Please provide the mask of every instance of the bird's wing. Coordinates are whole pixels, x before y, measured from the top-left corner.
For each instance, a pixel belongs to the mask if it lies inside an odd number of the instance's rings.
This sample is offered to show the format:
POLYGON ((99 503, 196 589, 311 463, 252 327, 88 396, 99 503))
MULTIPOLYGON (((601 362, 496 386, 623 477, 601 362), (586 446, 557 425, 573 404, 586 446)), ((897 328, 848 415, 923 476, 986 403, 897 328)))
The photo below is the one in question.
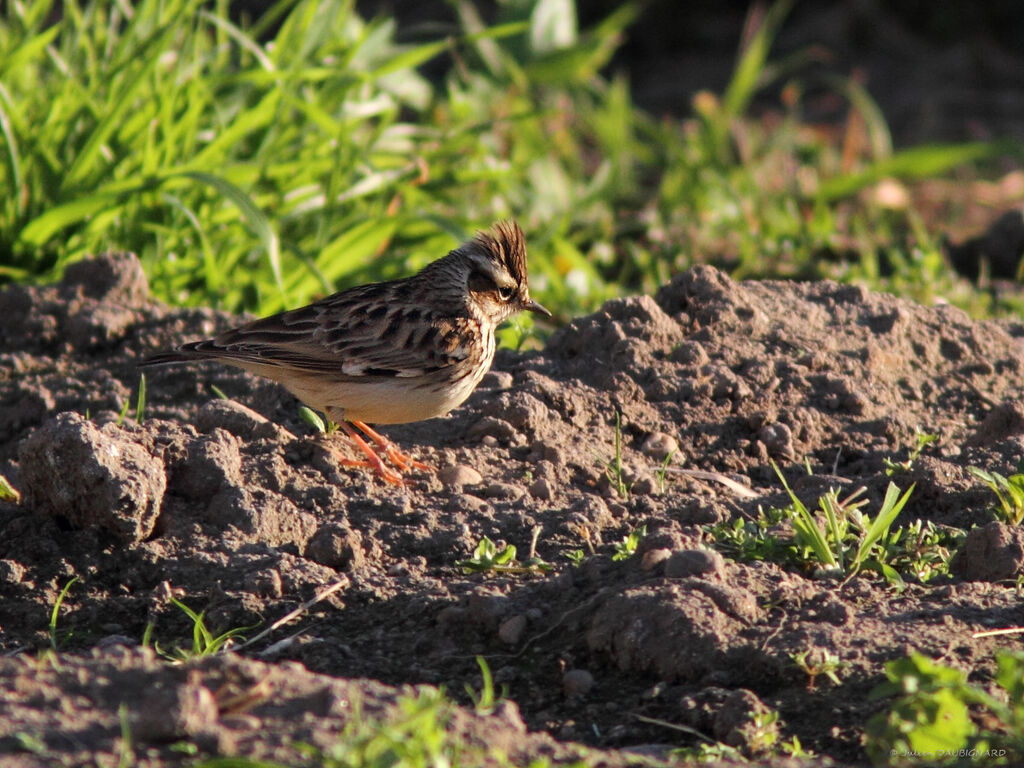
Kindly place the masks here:
POLYGON ((287 367, 306 372, 356 377, 369 376, 416 377, 439 371, 468 357, 471 350, 472 323, 466 318, 443 316, 433 310, 382 292, 382 284, 349 290, 305 307, 262 319, 224 333, 209 341, 189 346, 194 352, 238 363, 287 367))

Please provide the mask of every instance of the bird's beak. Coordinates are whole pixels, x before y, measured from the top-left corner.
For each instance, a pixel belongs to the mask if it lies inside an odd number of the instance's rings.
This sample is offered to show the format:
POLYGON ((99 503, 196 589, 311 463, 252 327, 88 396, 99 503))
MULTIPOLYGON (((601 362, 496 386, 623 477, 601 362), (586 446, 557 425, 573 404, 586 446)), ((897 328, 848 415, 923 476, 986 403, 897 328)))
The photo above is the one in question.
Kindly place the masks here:
POLYGON ((553 316, 551 312, 535 300, 531 299, 523 305, 523 309, 550 317, 553 316))

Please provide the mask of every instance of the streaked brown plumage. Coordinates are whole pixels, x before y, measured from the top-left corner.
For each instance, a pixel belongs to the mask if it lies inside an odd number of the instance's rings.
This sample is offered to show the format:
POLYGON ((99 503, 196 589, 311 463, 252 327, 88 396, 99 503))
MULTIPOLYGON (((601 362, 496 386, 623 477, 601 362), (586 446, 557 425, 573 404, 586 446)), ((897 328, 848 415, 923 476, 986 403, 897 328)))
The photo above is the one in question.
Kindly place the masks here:
POLYGON ((529 297, 525 243, 522 231, 515 222, 500 222, 409 278, 354 287, 303 307, 261 319, 203 341, 188 343, 144 361, 145 366, 209 359, 231 364, 281 383, 298 398, 342 425, 366 453, 370 464, 390 482, 401 482, 399 475, 387 467, 348 424, 361 428, 401 470, 424 466, 402 453, 364 424, 406 423, 443 415, 464 402, 491 365, 495 349, 494 329, 503 321, 524 309, 551 316, 547 310, 529 297))

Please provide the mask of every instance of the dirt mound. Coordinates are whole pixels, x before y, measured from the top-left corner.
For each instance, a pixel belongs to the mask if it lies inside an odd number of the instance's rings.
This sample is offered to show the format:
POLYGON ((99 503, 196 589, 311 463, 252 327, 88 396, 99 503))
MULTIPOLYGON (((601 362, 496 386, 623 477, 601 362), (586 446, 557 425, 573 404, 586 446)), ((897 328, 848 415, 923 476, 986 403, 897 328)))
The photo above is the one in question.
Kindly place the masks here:
MULTIPOLYGON (((1024 456, 1022 327, 974 322, 952 307, 926 308, 859 288, 829 283, 736 283, 710 267, 693 268, 652 296, 616 300, 558 330, 539 353, 503 353, 468 403, 447 418, 387 429, 389 436, 441 470, 400 489, 383 485, 361 471, 340 468, 334 454, 348 450, 339 437, 317 437, 299 417, 296 400, 269 383, 217 364, 157 370, 149 374, 143 418, 136 415, 139 359, 183 340, 207 336, 238 320, 211 311, 158 308, 147 302, 144 276, 133 257, 113 255, 78 264, 54 287, 10 287, 0 294, 0 470, 24 496, 21 504, 0 503, 0 619, 3 651, 23 654, 51 643, 50 612, 62 588, 75 576, 56 630, 63 651, 138 644, 146 631, 166 650, 191 638, 192 623, 171 597, 201 611, 211 628, 264 627, 334 584, 337 591, 244 650, 271 663, 259 673, 275 680, 282 669, 326 691, 359 676, 390 684, 480 684, 475 655, 483 654, 530 729, 607 748, 630 747, 661 753, 681 736, 637 716, 690 725, 742 746, 751 714, 770 706, 805 746, 839 760, 863 760, 859 735, 868 716, 882 706, 865 695, 881 679, 881 662, 914 648, 973 667, 987 666, 995 639, 971 640, 974 628, 1024 624, 1016 594, 993 581, 1021 573, 1019 536, 982 528, 958 559, 957 572, 978 582, 941 580, 894 593, 869 576, 841 585, 765 562, 737 563, 709 550, 708 525, 752 516, 786 500, 769 461, 779 462, 806 503, 832 485, 864 485, 876 510, 890 481, 917 486, 900 518, 968 528, 989 522, 991 496, 965 470, 972 464, 1008 474, 1024 456), (474 574, 459 567, 483 536, 519 547, 521 561, 536 534, 535 555, 555 567, 547 572, 474 574), (790 655, 804 651, 836 653, 847 665, 842 687, 810 691, 790 655), (940 436, 903 474, 889 478, 886 462, 905 460, 919 432, 940 436), (633 558, 613 560, 614 544, 643 524, 647 532, 633 558)), ((48 701, 130 669, 129 687, 168 686, 199 708, 211 703, 190 687, 191 674, 226 675, 253 662, 238 658, 169 670, 143 651, 61 658, 68 673, 34 681, 28 664, 14 659, 3 667, 4 686, 28 692, 5 710, 0 737, 61 726, 48 701)), ((254 739, 217 720, 192 734, 182 713, 183 731, 204 752, 280 756, 277 741, 254 739)), ((315 709, 306 693, 283 686, 273 697, 292 712, 313 710, 328 735, 345 726, 346 713, 315 709)), ((254 730, 300 739, 320 738, 258 707, 247 713, 254 730)), ((95 699, 107 733, 117 724, 116 704, 105 694, 95 699)), ((524 742, 524 755, 556 754, 550 741, 524 742)), ((53 754, 73 748, 46 741, 53 754)))

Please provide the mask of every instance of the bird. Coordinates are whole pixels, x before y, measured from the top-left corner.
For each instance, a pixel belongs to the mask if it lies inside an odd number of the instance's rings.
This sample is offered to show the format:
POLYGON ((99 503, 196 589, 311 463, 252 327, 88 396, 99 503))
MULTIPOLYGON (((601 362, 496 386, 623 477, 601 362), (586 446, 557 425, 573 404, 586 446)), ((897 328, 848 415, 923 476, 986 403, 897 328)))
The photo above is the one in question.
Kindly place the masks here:
POLYGON ((531 298, 528 284, 526 243, 522 230, 515 221, 500 221, 409 277, 348 288, 300 308, 288 310, 223 332, 213 338, 186 343, 143 360, 142 367, 210 360, 231 365, 278 382, 305 404, 324 413, 330 421, 339 425, 365 455, 365 460, 341 459, 343 465, 368 467, 389 483, 404 485, 402 473, 414 469, 430 471, 431 467, 402 451, 370 426, 413 422, 445 415, 467 399, 491 366, 495 352, 495 330, 503 321, 524 310, 551 318, 551 312, 531 298), (377 451, 397 468, 387 466, 377 451))

